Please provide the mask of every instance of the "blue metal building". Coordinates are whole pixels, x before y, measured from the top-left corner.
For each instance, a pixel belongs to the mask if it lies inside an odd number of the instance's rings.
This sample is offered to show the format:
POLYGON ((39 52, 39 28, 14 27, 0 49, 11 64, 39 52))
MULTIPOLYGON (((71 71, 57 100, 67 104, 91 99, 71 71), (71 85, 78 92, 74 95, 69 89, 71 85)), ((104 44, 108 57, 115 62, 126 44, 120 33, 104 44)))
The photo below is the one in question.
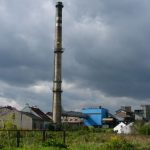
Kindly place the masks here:
POLYGON ((86 117, 84 120, 84 126, 96 126, 94 127, 102 126, 104 124, 103 119, 103 118, 107 118, 108 116, 108 110, 104 108, 99 107, 97 108, 84 108, 81 110, 84 115, 85 113, 86 117))

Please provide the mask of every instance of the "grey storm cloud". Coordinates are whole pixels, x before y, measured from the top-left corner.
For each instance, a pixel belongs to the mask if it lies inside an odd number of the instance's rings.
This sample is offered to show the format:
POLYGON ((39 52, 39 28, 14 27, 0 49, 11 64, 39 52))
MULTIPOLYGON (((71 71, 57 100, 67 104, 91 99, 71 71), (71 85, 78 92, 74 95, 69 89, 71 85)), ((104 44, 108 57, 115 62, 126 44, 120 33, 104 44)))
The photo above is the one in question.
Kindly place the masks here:
MULTIPOLYGON (((17 0, 13 1, 9 1, 1 1, 0 12, 0 25, 1 23, 0 32, 1 32, 0 37, 0 74, 1 80, 15 84, 24 85, 32 84, 39 80, 50 80, 51 75, 50 70, 51 63, 52 58, 52 54, 50 50, 52 48, 50 26, 50 12, 45 11, 43 2, 34 0, 30 1, 21 1, 17 0), (49 30, 49 35, 48 33, 49 30)), ((48 5, 47 1, 44 3, 48 5)))
MULTIPOLYGON (((134 0, 132 1, 121 1, 117 0, 111 1, 95 1, 89 2, 85 1, 79 2, 75 2, 74 6, 78 5, 78 9, 74 9, 75 14, 78 14, 78 16, 72 14, 72 18, 77 20, 73 22, 72 29, 69 27, 71 31, 67 42, 69 46, 66 51, 73 51, 73 56, 69 55, 76 64, 72 64, 64 72, 69 74, 65 74, 66 78, 70 77, 70 81, 74 79, 83 86, 88 87, 102 91, 108 96, 131 97, 141 99, 149 98, 150 94, 149 92, 150 90, 150 63, 149 59, 150 55, 149 48, 150 48, 149 41, 150 31, 149 27, 150 23, 149 18, 149 2, 145 0, 145 1, 134 0), (74 67, 74 69, 72 70, 69 69, 74 67)), ((64 59, 68 62, 68 64, 70 59, 64 59)))
MULTIPOLYGON (((68 83, 75 84, 78 89, 88 89, 102 93, 107 97, 125 97, 138 100, 143 100, 147 99, 149 102, 150 94, 150 52, 149 50, 150 46, 149 42, 150 36, 150 22, 149 18, 150 10, 150 1, 146 0, 95 0, 83 0, 79 1, 75 0, 63 0, 64 5, 63 14, 63 44, 64 48, 63 59, 63 79, 68 83)), ((55 1, 49 0, 0 0, 0 81, 5 84, 1 84, 2 96, 15 99, 22 99, 23 103, 28 96, 32 104, 34 99, 45 108, 45 104, 41 104, 41 99, 45 100, 45 102, 48 102, 50 98, 50 93, 35 93, 26 89, 27 88, 33 86, 39 82, 51 82, 53 73, 53 56, 54 38, 55 16, 55 1), (7 88, 3 86, 7 83, 7 88)), ((78 102, 87 100, 89 96, 83 96, 79 91, 73 92, 75 91, 64 91, 64 104, 70 107, 71 105, 70 99, 78 102)), ((89 97, 90 99, 95 98, 93 95, 89 97)))

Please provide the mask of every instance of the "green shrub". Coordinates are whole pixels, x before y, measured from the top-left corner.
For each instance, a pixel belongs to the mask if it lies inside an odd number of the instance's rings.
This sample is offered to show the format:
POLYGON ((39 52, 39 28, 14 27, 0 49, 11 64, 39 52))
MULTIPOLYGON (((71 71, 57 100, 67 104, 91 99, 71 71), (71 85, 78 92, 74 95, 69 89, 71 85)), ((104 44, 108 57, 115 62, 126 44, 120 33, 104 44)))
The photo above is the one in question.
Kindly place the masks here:
POLYGON ((135 121, 132 128, 132 132, 135 134, 139 134, 139 130, 140 130, 143 125, 144 127, 144 121, 140 120, 136 120, 138 121, 135 121))
POLYGON ((150 135, 150 124, 148 124, 143 121, 136 121, 134 124, 133 128, 131 129, 133 129, 133 133, 137 134, 150 135))
POLYGON ((3 150, 4 147, 1 143, 0 146, 0 150, 3 150))
POLYGON ((139 133, 142 134, 146 135, 150 135, 150 124, 148 124, 143 126, 139 129, 139 133))

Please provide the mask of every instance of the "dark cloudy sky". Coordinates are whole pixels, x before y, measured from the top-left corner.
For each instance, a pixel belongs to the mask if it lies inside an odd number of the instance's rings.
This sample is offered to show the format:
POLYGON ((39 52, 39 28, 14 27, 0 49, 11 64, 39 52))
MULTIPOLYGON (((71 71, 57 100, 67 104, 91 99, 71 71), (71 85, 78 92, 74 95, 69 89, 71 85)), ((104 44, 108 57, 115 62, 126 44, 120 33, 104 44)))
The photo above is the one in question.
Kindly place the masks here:
MULTIPOLYGON (((107 108, 111 111, 117 109, 122 105, 131 105, 138 108, 142 104, 150 104, 150 16, 150 0, 63 0, 64 5, 63 14, 63 46, 65 50, 63 54, 63 91, 62 98, 63 108, 67 110, 79 110, 84 107, 95 106, 101 105, 107 108)), ((0 105, 10 105, 15 106, 20 109, 27 103, 38 106, 45 111, 51 110, 52 102, 53 58, 55 19, 55 0, 0 0, 0 105)))

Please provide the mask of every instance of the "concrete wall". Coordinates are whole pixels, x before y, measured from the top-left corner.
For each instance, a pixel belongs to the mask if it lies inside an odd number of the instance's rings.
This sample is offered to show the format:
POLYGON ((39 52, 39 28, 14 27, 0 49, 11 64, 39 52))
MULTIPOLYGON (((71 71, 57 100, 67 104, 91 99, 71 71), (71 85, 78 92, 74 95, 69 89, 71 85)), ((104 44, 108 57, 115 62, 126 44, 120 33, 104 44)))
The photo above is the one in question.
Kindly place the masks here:
POLYGON ((30 130, 35 129, 43 129, 44 127, 44 121, 43 121, 39 119, 35 119, 21 112, 17 113, 16 112, 16 117, 15 122, 18 127, 18 128, 22 129, 26 129, 30 130))
POLYGON ((20 115, 20 119, 21 125, 20 127, 23 129, 30 129, 31 130, 32 129, 32 125, 33 123, 32 118, 28 116, 21 113, 20 115))

